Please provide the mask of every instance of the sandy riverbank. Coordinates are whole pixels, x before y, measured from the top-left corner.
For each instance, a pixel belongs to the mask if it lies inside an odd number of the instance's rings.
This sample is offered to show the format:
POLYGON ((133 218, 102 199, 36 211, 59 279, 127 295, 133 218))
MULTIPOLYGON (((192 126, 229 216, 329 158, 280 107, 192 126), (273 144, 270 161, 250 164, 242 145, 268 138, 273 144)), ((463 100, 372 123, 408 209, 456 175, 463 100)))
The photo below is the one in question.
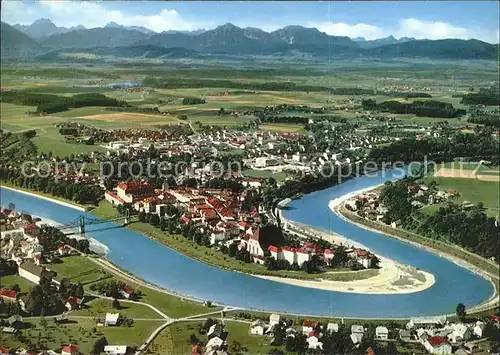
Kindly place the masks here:
MULTIPOLYGON (((56 199, 52 198, 39 194, 31 192, 29 192, 23 189, 17 189, 9 187, 6 186, 2 184, 1 187, 5 189, 15 191, 23 194, 42 199, 67 207, 69 207, 84 212, 86 211, 85 208, 66 202, 56 199)), ((4 201, 2 202, 6 202, 8 201, 4 201)))
POLYGON ((479 312, 493 308, 499 305, 497 284, 492 280, 495 276, 498 283, 498 275, 491 275, 487 272, 473 265, 462 259, 449 254, 401 237, 387 232, 378 230, 361 223, 354 221, 343 214, 341 210, 344 202, 360 194, 376 189, 382 185, 378 185, 376 186, 356 191, 333 200, 329 204, 329 208, 337 215, 341 218, 362 228, 378 233, 382 233, 391 237, 396 238, 404 242, 408 243, 436 254, 447 259, 456 264, 467 269, 472 272, 477 274, 486 279, 493 285, 495 291, 489 298, 480 304, 471 308, 469 312, 479 312))

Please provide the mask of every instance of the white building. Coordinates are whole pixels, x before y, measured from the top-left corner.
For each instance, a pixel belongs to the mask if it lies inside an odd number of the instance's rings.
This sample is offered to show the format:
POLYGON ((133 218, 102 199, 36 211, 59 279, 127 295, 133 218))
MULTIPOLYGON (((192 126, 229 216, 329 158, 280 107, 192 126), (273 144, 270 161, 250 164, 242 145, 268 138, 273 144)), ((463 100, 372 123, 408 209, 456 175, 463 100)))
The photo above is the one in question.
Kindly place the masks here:
POLYGON ((477 337, 482 338, 483 336, 484 331, 486 327, 486 325, 484 322, 478 321, 477 321, 473 329, 473 332, 477 337))
POLYGON ((297 256, 295 250, 295 248, 287 247, 282 247, 283 257, 286 260, 291 264, 297 262, 297 256))
POLYGON ((435 336, 431 336, 423 343, 424 347, 432 354, 452 354, 452 347, 450 343, 448 342, 446 338, 442 337, 435 336))
POLYGON ((123 355, 127 354, 128 348, 127 346, 123 345, 118 346, 116 345, 106 345, 104 348, 104 352, 109 355, 123 355))
POLYGON ((387 327, 382 326, 378 326, 375 331, 376 339, 381 340, 387 340, 388 338, 389 331, 388 331, 387 327))
POLYGON ((267 326, 265 323, 259 320, 255 320, 257 321, 252 322, 250 328, 250 333, 253 335, 264 335, 265 332, 268 327, 267 326))
POLYGON ((271 316, 269 318, 269 324, 272 326, 280 323, 281 318, 280 315, 276 314, 271 314, 271 316))
POLYGON ((107 313, 105 319, 105 325, 108 326, 114 326, 118 325, 119 313, 107 313))
POLYGON ((304 249, 296 249, 296 259, 297 263, 299 266, 303 264, 305 261, 309 261, 311 260, 311 256, 310 252, 304 249))
POLYGON ((318 337, 315 335, 310 335, 306 340, 306 341, 308 344, 308 348, 311 349, 323 349, 323 343, 319 341, 318 337))

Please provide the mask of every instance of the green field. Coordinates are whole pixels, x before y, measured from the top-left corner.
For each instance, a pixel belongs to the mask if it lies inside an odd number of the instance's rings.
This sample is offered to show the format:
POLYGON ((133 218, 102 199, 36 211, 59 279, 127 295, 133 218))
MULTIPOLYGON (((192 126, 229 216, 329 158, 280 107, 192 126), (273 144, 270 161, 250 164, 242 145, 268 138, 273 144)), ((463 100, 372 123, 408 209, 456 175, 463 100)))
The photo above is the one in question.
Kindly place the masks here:
POLYGON ((136 304, 128 302, 120 302, 120 308, 118 309, 113 308, 112 301, 109 300, 95 299, 91 303, 85 304, 84 308, 71 312, 71 316, 86 316, 104 318, 107 313, 115 313, 117 312, 129 318, 162 319, 160 315, 149 307, 140 304, 136 304))
POLYGON ((162 322, 147 320, 135 321, 132 327, 119 326, 117 327, 98 327, 92 318, 84 318, 72 319, 70 318, 68 322, 57 325, 52 319, 46 319, 46 327, 43 327, 40 319, 28 320, 30 327, 21 331, 23 338, 1 333, 0 338, 2 346, 13 348, 29 348, 33 347, 39 349, 44 348, 53 350, 59 352, 63 345, 73 344, 78 346, 81 354, 90 354, 96 340, 104 336, 107 340, 109 344, 118 345, 140 346, 144 341, 162 322))
MULTIPOLYGON (((482 181, 477 179, 455 178, 428 177, 423 180, 427 184, 433 181, 437 181, 437 188, 441 190, 455 190, 459 193, 458 202, 463 202, 465 201, 473 203, 483 202, 487 215, 494 217, 499 213, 500 202, 500 191, 498 182, 488 181, 482 181)), ((437 211, 438 207, 431 207, 437 211)))
POLYGON ((275 173, 269 170, 260 170, 250 169, 246 169, 242 171, 242 175, 246 177, 262 178, 266 178, 273 177, 276 181, 280 182, 284 181, 288 174, 285 172, 279 172, 275 173))
POLYGON ((7 276, 2 276, 0 279, 0 286, 5 288, 9 288, 15 284, 17 284, 20 288, 22 293, 26 293, 30 292, 32 287, 36 285, 24 278, 17 275, 9 275, 7 276))
POLYGON ((59 277, 65 277, 70 278, 73 283, 81 282, 84 285, 92 283, 101 279, 105 279, 110 277, 109 273, 104 272, 94 263, 84 256, 69 256, 61 259, 63 262, 59 264, 51 264, 47 266, 47 268, 56 272, 59 277))

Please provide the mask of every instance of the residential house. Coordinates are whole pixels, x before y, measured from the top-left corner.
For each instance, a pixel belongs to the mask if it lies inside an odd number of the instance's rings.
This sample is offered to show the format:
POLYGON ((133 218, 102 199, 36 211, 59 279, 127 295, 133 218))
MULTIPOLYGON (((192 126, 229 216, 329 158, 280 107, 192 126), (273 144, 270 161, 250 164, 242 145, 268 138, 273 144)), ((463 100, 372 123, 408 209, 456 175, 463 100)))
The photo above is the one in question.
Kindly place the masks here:
POLYGON ((299 266, 303 264, 304 262, 312 260, 311 259, 311 254, 309 251, 302 248, 299 248, 295 250, 296 256, 296 261, 299 266))
POLYGON ((65 306, 68 311, 75 310, 81 308, 83 301, 83 299, 72 296, 70 296, 65 304, 65 306))
POLYGON ((376 339, 381 340, 387 340, 388 338, 389 331, 388 331, 387 327, 383 326, 377 326, 375 332, 376 339))
POLYGON ((269 318, 269 324, 272 326, 280 323, 281 319, 280 315, 278 314, 271 314, 269 318))
POLYGON ((400 329, 399 334, 400 339, 404 342, 409 342, 411 339, 411 332, 408 330, 400 329))
POLYGON ((285 240, 281 228, 273 225, 271 225, 264 227, 259 227, 253 234, 249 239, 247 243, 247 249, 252 256, 264 257, 264 252, 268 250, 270 245, 279 247, 284 246, 285 240))
POLYGON ((452 349, 451 345, 447 340, 445 337, 435 336, 431 336, 427 338, 427 339, 423 344, 426 349, 432 354, 450 354, 452 353, 452 349))
POLYGON ((330 332, 335 332, 335 333, 339 331, 339 324, 337 323, 328 323, 327 326, 327 331, 330 332))
POLYGON ((312 331, 313 332, 310 332, 306 340, 309 349, 323 349, 323 343, 319 341, 319 336, 316 332, 312 331))
POLYGON ((105 325, 108 326, 114 326, 118 325, 119 313, 106 313, 105 320, 105 325))
POLYGON ((257 321, 252 322, 250 326, 250 333, 253 335, 264 335, 265 331, 268 327, 267 326, 265 323, 259 320, 255 320, 257 321))
POLYGON ((484 331, 486 327, 486 323, 479 321, 477 321, 473 329, 473 332, 477 337, 482 338, 483 336, 484 331))
POLYGON ((10 353, 10 349, 5 347, 0 347, 0 355, 9 355, 10 353))
POLYGON ((20 276, 36 284, 39 284, 41 278, 46 277, 52 279, 53 275, 53 272, 46 270, 44 267, 37 265, 30 261, 25 261, 19 265, 18 271, 20 276))
POLYGON ((268 250, 273 258, 276 260, 280 260, 284 259, 283 252, 282 248, 274 246, 275 245, 270 245, 268 249, 268 250))
POLYGON ((79 349, 77 346, 71 344, 66 346, 65 346, 62 348, 61 355, 75 355, 80 354, 79 349))
POLYGON ((215 337, 222 338, 223 330, 224 330, 222 325, 218 323, 214 324, 208 329, 207 336, 210 340, 210 338, 215 337))
POLYGON ((473 332, 467 325, 460 323, 455 323, 450 326, 452 330, 451 334, 448 335, 448 339, 452 342, 455 343, 459 342, 466 341, 472 338, 473 332))
POLYGON ((297 262, 297 258, 296 249, 291 247, 285 246, 286 247, 282 247, 283 259, 288 261, 291 264, 293 264, 297 262))
POLYGON ((120 346, 114 345, 106 345, 104 348, 104 352, 108 355, 125 355, 131 353, 129 347, 125 345, 118 345, 120 346))
POLYGON ((313 331, 316 324, 312 321, 307 320, 303 322, 302 331, 304 335, 307 335, 313 331))
POLYGON ((324 258, 327 263, 331 263, 332 258, 333 259, 335 252, 335 251, 331 249, 325 249, 324 252, 324 258))
POLYGON ((125 182, 121 183, 117 186, 117 196, 121 199, 126 203, 135 203, 137 200, 152 196, 154 192, 154 186, 150 183, 138 181, 133 181, 129 182, 125 182))
POLYGON ((207 353, 214 350, 220 350, 221 348, 224 344, 224 341, 219 337, 215 336, 211 338, 210 339, 205 346, 206 350, 206 354, 207 353))
POLYGON ((132 287, 128 286, 125 286, 124 288, 119 291, 119 294, 126 299, 130 299, 133 295, 135 291, 132 287))
POLYGON ((362 339, 364 335, 364 330, 363 326, 359 325, 352 325, 351 328, 351 336, 350 336, 353 343, 353 344, 357 344, 361 343, 362 339))
POLYGON ((17 300, 19 293, 13 290, 2 288, 0 290, 0 298, 1 298, 6 301, 10 301, 12 302, 17 300))

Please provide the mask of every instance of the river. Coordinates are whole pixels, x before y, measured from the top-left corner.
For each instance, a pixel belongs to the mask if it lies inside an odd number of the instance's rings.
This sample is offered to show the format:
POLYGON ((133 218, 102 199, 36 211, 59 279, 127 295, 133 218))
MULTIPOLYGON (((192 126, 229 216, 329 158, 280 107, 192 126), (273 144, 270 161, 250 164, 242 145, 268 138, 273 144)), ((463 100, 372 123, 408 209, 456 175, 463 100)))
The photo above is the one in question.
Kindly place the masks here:
MULTIPOLYGON (((373 318, 400 318, 454 313, 457 303, 463 303, 468 307, 478 305, 493 295, 494 287, 488 280, 445 258, 383 234, 364 229, 339 218, 328 207, 329 201, 353 191, 377 185, 389 179, 381 176, 371 178, 366 176, 351 180, 341 185, 307 195, 291 203, 284 215, 289 219, 322 229, 332 231, 365 245, 375 253, 402 263, 417 267, 434 275, 437 280, 433 286, 423 291, 414 293, 386 295, 345 293, 298 287, 213 267, 190 258, 164 245, 126 228, 118 228, 112 223, 101 224, 87 227, 87 234, 109 247, 107 259, 121 268, 149 282, 175 292, 200 299, 213 301, 227 305, 259 310, 326 316, 373 318)), ((0 204, 4 206, 13 201, 18 211, 24 210, 32 214, 62 223, 71 221, 86 213, 50 201, 7 189, 1 188, 0 204)))

